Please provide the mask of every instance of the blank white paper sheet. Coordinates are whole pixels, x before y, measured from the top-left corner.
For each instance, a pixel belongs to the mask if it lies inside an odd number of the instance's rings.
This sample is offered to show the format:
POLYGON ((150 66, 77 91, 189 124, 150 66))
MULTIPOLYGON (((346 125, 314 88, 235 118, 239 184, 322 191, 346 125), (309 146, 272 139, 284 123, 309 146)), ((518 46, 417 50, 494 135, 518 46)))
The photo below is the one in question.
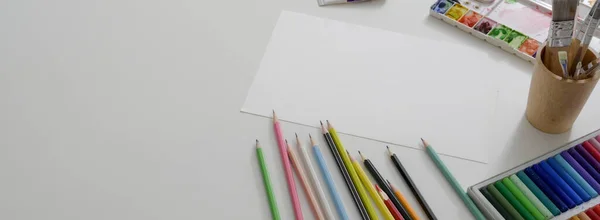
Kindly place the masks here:
POLYGON ((494 110, 497 93, 489 77, 480 77, 494 63, 478 62, 470 63, 468 68, 459 68, 463 60, 476 60, 485 54, 467 47, 412 37, 397 33, 335 21, 292 12, 283 11, 275 27, 256 76, 243 106, 243 112, 270 117, 274 109, 282 120, 318 127, 320 120, 330 120, 338 132, 421 149, 420 138, 425 138, 434 146, 438 153, 486 163, 488 159, 488 147, 484 138, 494 110))

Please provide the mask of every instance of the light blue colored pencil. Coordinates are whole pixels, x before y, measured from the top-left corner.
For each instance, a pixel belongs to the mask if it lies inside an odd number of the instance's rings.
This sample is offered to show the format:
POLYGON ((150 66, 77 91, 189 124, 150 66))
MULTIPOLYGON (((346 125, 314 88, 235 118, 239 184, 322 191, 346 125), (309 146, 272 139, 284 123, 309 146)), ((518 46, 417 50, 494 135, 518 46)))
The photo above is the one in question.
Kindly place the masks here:
POLYGON ((330 174, 326 163, 323 157, 322 153, 316 144, 313 144, 313 152, 317 160, 320 169, 329 190, 330 194, 333 199, 337 212, 342 220, 349 220, 349 218, 344 207, 344 205, 338 193, 333 180, 330 174))

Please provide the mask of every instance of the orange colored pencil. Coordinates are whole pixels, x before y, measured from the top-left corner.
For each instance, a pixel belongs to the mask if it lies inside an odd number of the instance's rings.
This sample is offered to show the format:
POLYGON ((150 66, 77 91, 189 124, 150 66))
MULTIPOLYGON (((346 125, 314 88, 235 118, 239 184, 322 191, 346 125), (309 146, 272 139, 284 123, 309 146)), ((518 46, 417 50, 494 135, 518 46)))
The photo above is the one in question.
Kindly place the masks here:
POLYGON ((413 220, 417 220, 421 219, 419 217, 414 210, 410 205, 406 199, 399 190, 392 185, 389 181, 390 180, 386 180, 388 184, 394 193, 397 198, 398 198, 409 214, 413 220))

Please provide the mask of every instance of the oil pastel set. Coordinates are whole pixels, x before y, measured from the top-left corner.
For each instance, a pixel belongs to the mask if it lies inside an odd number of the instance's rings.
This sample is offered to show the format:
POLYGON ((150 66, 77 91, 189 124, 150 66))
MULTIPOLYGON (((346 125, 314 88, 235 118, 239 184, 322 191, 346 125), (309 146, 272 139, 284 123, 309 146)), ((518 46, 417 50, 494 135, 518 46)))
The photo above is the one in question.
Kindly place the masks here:
MULTIPOLYGON (((504 50, 530 62, 534 64, 536 54, 538 50, 547 39, 552 19, 552 9, 551 5, 545 2, 536 0, 498 0, 487 3, 483 3, 470 0, 463 1, 449 0, 439 0, 430 7, 430 15, 454 26, 475 36, 503 49, 504 50)), ((578 11, 579 15, 578 20, 590 11, 590 7, 586 4, 581 4, 578 11)))
POLYGON ((488 219, 568 219, 586 213, 590 216, 589 209, 593 210, 600 202, 600 159, 600 129, 573 142, 567 144, 555 150, 475 185, 468 189, 468 194, 488 219))

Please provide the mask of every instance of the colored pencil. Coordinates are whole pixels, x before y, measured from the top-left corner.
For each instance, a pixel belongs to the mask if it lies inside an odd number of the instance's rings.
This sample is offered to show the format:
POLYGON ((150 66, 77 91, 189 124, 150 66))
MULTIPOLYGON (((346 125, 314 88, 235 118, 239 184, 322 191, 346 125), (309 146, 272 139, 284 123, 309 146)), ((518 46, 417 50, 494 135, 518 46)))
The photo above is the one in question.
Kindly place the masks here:
MULTIPOLYGON (((359 178, 359 180, 362 186, 367 192, 370 192, 366 189, 368 189, 363 182, 363 181, 360 176, 359 172, 360 171, 356 169, 356 161, 352 158, 351 154, 347 151, 346 152, 347 154, 350 159, 355 172, 359 178)), ((368 212, 372 220, 373 219, 377 219, 379 218, 375 210, 372 205, 369 207, 370 206, 366 206, 368 212)), ((378 206, 376 198, 378 197, 370 198, 373 199, 371 200, 375 202, 376 206, 378 206)), ((369 200, 368 199, 368 197, 366 192, 363 201, 369 200)), ((370 184, 371 184, 369 180, 368 182, 370 184)))
POLYGON ((337 147, 334 142, 328 130, 326 130, 322 122, 320 122, 323 134, 323 135, 334 158, 338 167, 344 178, 346 185, 352 196, 354 202, 363 220, 369 220, 370 218, 368 214, 361 198, 360 197, 352 179, 347 169, 345 164, 342 159, 340 154, 337 149, 337 147))
POLYGON ((568 220, 582 220, 576 215, 572 217, 568 220))
POLYGON ((509 190, 503 183, 502 181, 497 181, 494 185, 502 195, 518 212, 524 219, 529 220, 535 220, 535 218, 518 200, 509 190))
POLYGON ((402 177, 409 187, 414 196, 416 197, 422 209, 423 209, 430 220, 437 220, 437 218, 427 203, 410 176, 404 167, 395 153, 394 153, 390 150, 389 146, 386 146, 387 149, 391 159, 396 168, 402 177))
POLYGON ((524 171, 519 171, 516 175, 518 176, 522 183, 524 183, 527 187, 535 196, 535 197, 539 199, 547 209, 551 212, 553 216, 558 216, 561 212, 558 208, 544 193, 527 175, 524 171))
POLYGON ((401 203, 406 209, 406 210, 413 220, 418 220, 420 219, 418 215, 417 215, 415 211, 410 205, 407 200, 398 189, 393 186, 390 181, 386 179, 386 182, 390 188, 393 192, 395 196, 399 199, 401 203))
POLYGON ((303 216, 300 203, 297 192, 291 166, 288 155, 286 143, 285 143, 278 118, 273 110, 273 119, 275 135, 277 140, 280 154, 284 170, 288 188, 289 195, 292 202, 295 218, 297 220, 302 220, 303 216))
POLYGON ((512 182, 535 207, 539 213, 543 215, 543 218, 549 219, 549 218, 553 217, 553 215, 544 205, 532 192, 519 178, 516 174, 512 174, 509 178, 512 182))
POLYGON ((295 170, 306 195, 309 201, 310 206, 315 218, 319 220, 325 219, 322 211, 316 197, 314 190, 309 182, 305 171, 301 162, 294 151, 289 145, 286 140, 287 147, 290 160, 295 170))
POLYGON ((379 172, 370 160, 365 158, 359 151, 359 153, 363 161, 363 163, 368 171, 382 189, 388 196, 392 202, 398 210, 402 215, 404 219, 411 220, 412 220, 412 217, 408 213, 406 209, 404 204, 396 197, 390 187, 385 181, 385 179, 379 172))
POLYGON ((529 200, 518 188, 509 178, 505 178, 501 180, 503 181, 502 182, 506 187, 518 201, 521 205, 523 205, 528 212, 537 220, 541 220, 545 219, 545 218, 529 200))
POLYGON ((390 211, 391 210, 388 210, 384 202, 364 171, 360 165, 354 158, 350 157, 353 165, 360 179, 370 195, 372 199, 375 203, 380 212, 384 218, 384 219, 389 220, 394 220, 394 218, 390 211))
POLYGON ((337 133, 329 121, 327 121, 329 133, 335 145, 350 176, 354 185, 363 204, 367 212, 370 219, 378 219, 377 214, 371 204, 363 186, 358 177, 349 158, 349 157, 338 136, 337 133))
POLYGON ((301 154, 300 154, 306 167, 305 167, 308 172, 310 181, 312 185, 316 195, 319 202, 320 208, 324 215, 325 219, 334 219, 333 213, 327 201, 327 198, 319 181, 313 165, 312 164, 307 148, 302 146, 301 142, 299 139, 297 134, 295 134, 298 147, 300 150, 301 154))
MULTIPOLYGON (((336 210, 341 220, 350 220, 346 212, 344 205, 340 196, 335 186, 335 183, 332 178, 327 165, 323 156, 319 148, 315 143, 311 136, 309 135, 315 157, 319 165, 321 172, 329 190, 331 196, 334 202, 336 210)), ((334 217, 330 219, 335 219, 334 217)))
POLYGON ((527 175, 544 193, 561 212, 565 212, 569 209, 567 206, 561 199, 543 179, 530 167, 524 170, 524 171, 527 175))
POLYGON ((399 211, 398 211, 385 192, 383 192, 381 188, 376 184, 375 183, 375 187, 380 196, 384 202, 389 211, 391 212, 395 219, 396 220, 404 220, 404 219, 399 211))
MULTIPOLYGON (((491 184, 487 186, 488 190, 510 214, 512 217, 512 219, 519 220, 524 220, 524 219, 519 213, 501 193, 494 185, 495 184, 491 184)), ((511 218, 506 218, 509 219, 511 218)))
POLYGON ((276 199, 272 189, 272 185, 270 179, 269 174, 266 163, 265 163, 263 154, 262 149, 258 140, 256 140, 256 151, 263 179, 263 181, 267 195, 268 200, 272 217, 273 220, 277 220, 281 219, 277 205, 276 199))
POLYGON ((424 146, 430 158, 431 158, 445 178, 447 180, 475 218, 479 220, 485 220, 484 216, 474 203, 467 195, 458 182, 450 172, 443 162, 439 157, 435 151, 425 140, 421 138, 424 146))
POLYGON ((575 181, 571 176, 559 163, 554 157, 549 157, 546 161, 552 168, 571 188, 584 202, 590 200, 591 196, 584 190, 582 186, 575 181))
MULTIPOLYGON (((590 182, 586 181, 578 172, 569 162, 562 157, 563 156, 559 154, 554 157, 554 158, 575 181, 592 197, 596 197, 598 194, 596 190, 589 184, 594 182, 597 186, 599 190, 600 189, 600 185, 596 182, 593 179, 583 168, 579 167, 583 173, 585 173, 590 180, 590 182)), ((577 166, 579 166, 578 163, 577 166)))

